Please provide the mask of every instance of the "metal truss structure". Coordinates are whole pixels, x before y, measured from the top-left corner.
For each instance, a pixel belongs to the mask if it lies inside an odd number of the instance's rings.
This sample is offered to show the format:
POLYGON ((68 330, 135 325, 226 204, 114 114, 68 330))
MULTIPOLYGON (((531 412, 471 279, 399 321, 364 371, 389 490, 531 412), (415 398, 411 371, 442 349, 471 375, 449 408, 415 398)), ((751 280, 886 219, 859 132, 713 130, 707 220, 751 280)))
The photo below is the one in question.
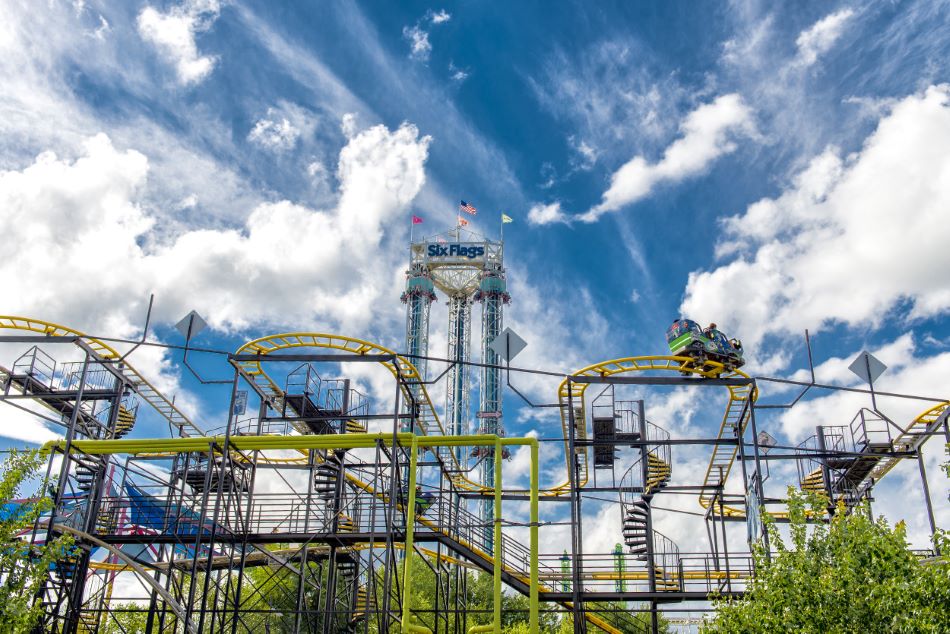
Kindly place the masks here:
MULTIPOLYGON (((0 399, 9 404, 41 404, 45 419, 61 426, 64 439, 46 444, 54 510, 24 534, 36 544, 61 534, 74 535, 78 549, 52 568, 36 600, 42 604, 44 633, 115 632, 121 609, 138 611, 148 632, 500 632, 504 589, 527 596, 531 632, 537 632, 541 612, 553 610, 572 617, 575 631, 656 632, 658 614, 679 603, 702 608, 712 596, 739 596, 756 571, 749 550, 730 551, 732 527, 747 531, 750 544, 765 538, 760 514, 786 521, 785 499, 765 494, 767 463, 781 459, 796 465, 800 489, 823 491, 831 501, 853 509, 900 460, 918 460, 928 511, 931 505, 920 450, 929 437, 948 430, 949 402, 937 402, 903 426, 876 409, 863 409, 846 425, 822 425, 801 446, 765 452, 756 425, 758 379, 714 364, 697 367, 687 357, 629 357, 599 362, 562 377, 555 404, 563 424, 558 438, 505 438, 501 425, 501 365, 484 345, 477 428, 463 409, 447 408, 444 422, 433 405, 426 376, 428 313, 435 287, 468 289, 454 323, 469 325, 471 301, 483 302, 483 340, 500 333, 506 292, 499 244, 478 272, 427 263, 415 244, 406 292, 408 357, 363 339, 320 333, 285 333, 254 339, 226 357, 231 398, 227 416, 213 425, 197 425, 104 341, 42 320, 0 316, 1 342, 27 344, 28 351, 0 370, 0 399), (622 395, 630 385, 684 387, 701 403, 725 403, 717 436, 679 439, 648 419, 649 401, 622 395), (709 537, 709 546, 687 550, 654 528, 658 498, 684 494, 697 496, 709 537), (586 552, 582 509, 593 497, 619 506, 622 543, 605 552, 586 552), (370 399, 346 373, 353 363, 376 363, 392 376, 392 399, 370 399), (549 439, 563 447, 567 481, 542 486, 539 447, 549 439), (674 472, 675 453, 686 448, 707 448, 710 462, 700 480, 674 472), (167 438, 139 438, 135 427, 145 404, 170 426, 167 438), (472 609, 475 573, 492 576, 492 612, 486 615, 472 609), (509 448, 525 448, 530 464, 527 485, 503 460, 509 448), (411 599, 426 578, 432 580, 425 605, 411 599), (549 546, 554 533, 571 541, 561 554, 549 546), (726 486, 731 474, 741 478, 740 494, 726 486), (140 586, 136 604, 120 588, 140 586), (78 348, 81 361, 56 362, 57 353, 74 357, 78 348), (473 500, 482 513, 467 510, 473 500)), ((451 383, 472 369, 460 334, 446 380, 451 383)))
MULTIPOLYGON (((402 298, 407 307, 406 350, 425 380, 428 351, 429 306, 436 297, 435 289, 442 291, 448 298, 448 338, 445 416, 447 430, 454 435, 473 433, 504 435, 499 358, 490 345, 501 332, 503 324, 503 306, 510 301, 506 284, 502 244, 457 227, 443 234, 422 239, 410 245, 410 264, 407 274, 407 286, 402 298), (482 302, 480 397, 475 426, 471 422, 472 369, 471 365, 472 309, 475 302, 482 302)), ((493 446, 475 448, 471 457, 460 448, 456 450, 456 462, 466 467, 470 457, 476 458, 482 487, 489 487, 494 480, 493 446)), ((479 516, 485 524, 494 522, 493 503, 485 500, 480 506, 479 516)))

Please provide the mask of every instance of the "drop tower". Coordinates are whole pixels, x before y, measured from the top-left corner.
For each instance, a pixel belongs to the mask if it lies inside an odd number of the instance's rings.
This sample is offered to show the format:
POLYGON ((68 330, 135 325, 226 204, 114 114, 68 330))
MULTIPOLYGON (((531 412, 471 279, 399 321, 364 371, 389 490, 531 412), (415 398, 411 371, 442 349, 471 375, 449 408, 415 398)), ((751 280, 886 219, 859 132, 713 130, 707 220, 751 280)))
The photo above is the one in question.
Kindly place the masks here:
MULTIPOLYGON (((411 242, 407 286, 402 298, 407 307, 406 347, 423 378, 427 377, 427 364, 430 308, 438 289, 448 298, 448 347, 446 357, 452 365, 446 375, 445 429, 448 434, 459 435, 474 433, 504 435, 500 375, 498 356, 489 346, 503 329, 503 308, 510 300, 506 285, 502 241, 493 241, 473 232, 457 227, 446 232, 411 242), (471 389, 474 378, 471 366, 472 314, 475 304, 481 304, 481 362, 486 365, 480 369, 479 406, 472 423, 471 389)), ((474 455, 465 455, 461 449, 456 450, 455 458, 461 469, 468 469, 471 459, 476 459, 480 482, 488 487, 494 485, 494 449, 485 447, 474 455)), ((489 528, 494 520, 492 499, 485 499, 480 503, 480 516, 489 528)))

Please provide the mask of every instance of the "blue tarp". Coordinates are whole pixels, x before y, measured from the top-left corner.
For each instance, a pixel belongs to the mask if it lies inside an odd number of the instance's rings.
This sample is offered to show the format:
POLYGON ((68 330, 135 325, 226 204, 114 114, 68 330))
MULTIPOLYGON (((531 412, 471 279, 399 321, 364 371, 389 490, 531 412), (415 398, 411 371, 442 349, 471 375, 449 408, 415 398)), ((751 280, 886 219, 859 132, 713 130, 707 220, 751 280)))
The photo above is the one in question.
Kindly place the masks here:
POLYGON ((142 492, 136 486, 126 483, 126 490, 129 496, 131 516, 131 524, 163 534, 182 535, 198 535, 200 530, 202 535, 210 535, 213 524, 208 518, 202 523, 199 514, 181 504, 173 504, 142 492))

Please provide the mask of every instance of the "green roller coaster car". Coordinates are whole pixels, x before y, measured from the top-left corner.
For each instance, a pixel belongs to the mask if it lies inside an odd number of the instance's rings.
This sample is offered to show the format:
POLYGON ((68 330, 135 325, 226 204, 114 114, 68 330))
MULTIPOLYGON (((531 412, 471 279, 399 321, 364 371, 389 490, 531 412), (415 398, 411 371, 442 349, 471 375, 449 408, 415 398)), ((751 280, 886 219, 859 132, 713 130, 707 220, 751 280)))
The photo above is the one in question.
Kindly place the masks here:
POLYGON ((676 356, 685 356, 694 359, 697 366, 702 367, 709 361, 715 361, 723 364, 727 370, 737 369, 744 364, 742 344, 738 339, 729 339, 712 324, 709 329, 703 330, 697 322, 687 319, 677 319, 667 331, 667 339, 671 353, 676 356))

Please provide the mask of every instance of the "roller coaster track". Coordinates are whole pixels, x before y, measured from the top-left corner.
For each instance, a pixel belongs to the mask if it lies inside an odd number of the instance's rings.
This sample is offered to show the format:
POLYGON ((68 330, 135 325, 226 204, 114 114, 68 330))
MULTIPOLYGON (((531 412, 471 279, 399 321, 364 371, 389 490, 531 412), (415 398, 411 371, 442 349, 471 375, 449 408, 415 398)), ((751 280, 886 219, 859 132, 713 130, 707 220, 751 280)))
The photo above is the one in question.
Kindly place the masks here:
MULTIPOLYGON (((418 399, 417 416, 418 430, 425 435, 444 434, 445 430, 424 385, 414 384, 419 388, 413 395, 410 388, 413 381, 421 383, 421 377, 412 363, 392 350, 368 341, 340 335, 301 332, 270 335, 247 342, 237 350, 237 355, 257 354, 262 360, 239 361, 239 365, 276 407, 284 397, 283 391, 265 372, 262 365, 263 356, 282 350, 304 347, 332 349, 359 355, 384 355, 395 360, 380 362, 395 376, 401 378, 400 385, 405 400, 418 399)), ((604 377, 633 372, 666 372, 690 375, 702 378, 750 378, 739 370, 728 371, 720 363, 708 362, 704 368, 695 367, 689 357, 661 356, 644 356, 609 360, 583 368, 561 382, 558 392, 567 465, 570 469, 569 428, 572 420, 577 421, 576 436, 580 441, 587 438, 587 430, 583 396, 588 384, 571 381, 571 377, 604 377)), ((719 431, 719 438, 725 438, 737 428, 744 429, 749 417, 748 400, 753 391, 750 385, 728 386, 729 400, 719 431)), ((728 477, 737 451, 735 446, 716 445, 705 476, 704 485, 718 486, 721 467, 723 481, 728 477)), ((572 486, 583 487, 588 482, 589 462, 587 447, 582 445, 575 448, 578 459, 578 480, 575 485, 569 480, 539 492, 544 497, 568 496, 572 486)), ((458 488, 469 491, 487 492, 491 489, 464 476, 453 451, 439 449, 439 457, 450 466, 451 478, 458 488)), ((744 508, 718 504, 722 513, 731 517, 745 517, 744 508)), ((706 509, 714 502, 711 495, 704 493, 700 497, 700 504, 706 509)))
MULTIPOLYGON (((415 521, 424 528, 418 538, 438 541, 472 563, 468 564, 456 558, 441 555, 443 561, 474 567, 489 573, 494 569, 495 559, 490 548, 478 541, 478 532, 470 530, 480 521, 472 514, 466 521, 447 524, 439 512, 443 496, 438 496, 438 501, 425 514, 417 514, 415 521), (469 529, 465 534, 464 527, 469 529)), ((72 442, 72 452, 91 455, 112 454, 152 455, 153 447, 160 443, 172 453, 204 450, 213 444, 222 445, 225 439, 217 437, 162 440, 152 439, 105 440, 80 440, 72 442)), ((307 436, 276 436, 270 437, 239 436, 230 438, 230 443, 240 451, 269 450, 308 449, 318 445, 322 448, 329 446, 325 437, 307 436)), ((527 553, 527 549, 514 539, 504 536, 499 554, 502 576, 506 583, 515 590, 526 595, 530 593, 530 571, 514 564, 519 560, 516 553, 527 553), (506 559, 505 550, 515 554, 506 559)), ((350 474, 345 474, 348 481, 368 494, 388 503, 390 499, 388 494, 350 474)), ((623 630, 619 629, 597 614, 587 612, 584 619, 610 634, 623 634, 623 630)), ((225 567, 229 559, 234 560, 237 555, 213 556, 209 564, 225 567)), ((96 570, 124 570, 113 564, 96 564, 91 567, 96 570)), ((51 441, 45 445, 44 452, 56 447, 65 449, 64 441, 51 441)), ((552 587, 538 584, 539 593, 554 592, 552 587)), ((366 543, 352 546, 357 550, 372 547, 366 543)), ((424 555, 431 556, 437 554, 428 549, 419 549, 424 555)), ((165 567, 178 567, 182 562, 172 562, 165 567)), ((397 502, 395 507, 405 512, 405 507, 397 502)), ((378 439, 386 441, 389 436, 380 434, 378 439)), ((570 609, 572 604, 565 601, 564 606, 570 609)), ((630 579, 640 578, 628 572, 630 579)), ((208 558, 198 558, 204 561, 208 562, 208 558)), ((270 552, 260 556, 267 557, 270 552)))
MULTIPOLYGON (((236 353, 241 355, 252 354, 260 355, 262 360, 238 361, 241 368, 252 380, 261 393, 267 395, 274 406, 278 406, 284 396, 283 390, 267 375, 262 366, 263 357, 276 351, 301 347, 332 349, 359 355, 384 355, 395 360, 379 362, 400 380, 401 393, 407 402, 417 401, 416 414, 417 430, 424 435, 445 435, 445 430, 426 388, 416 368, 410 361, 387 348, 364 340, 338 335, 319 333, 287 333, 267 336, 245 343, 236 353)), ((491 488, 474 481, 465 476, 452 448, 438 448, 438 457, 447 465, 450 478, 457 487, 466 491, 489 492, 491 488)), ((571 486, 570 481, 540 491, 540 495, 549 497, 568 495, 571 486)))
MULTIPOLYGON (((174 404, 132 366, 126 360, 113 368, 121 373, 133 391, 170 424, 180 430, 181 435, 188 436, 186 428, 198 435, 203 435, 203 431, 194 423, 174 404)), ((106 343, 72 328, 50 322, 26 317, 12 316, 0 316, 0 329, 10 329, 37 333, 49 336, 81 338, 102 360, 117 361, 123 355, 106 343)))
MULTIPOLYGON (((950 400, 936 405, 926 410, 916 417, 892 443, 895 451, 917 451, 929 436, 927 434, 944 421, 950 409, 950 400)), ((881 460, 871 472, 870 477, 877 481, 891 470, 902 458, 893 456, 881 460)))
MULTIPOLYGON (((583 395, 590 384, 571 381, 575 377, 604 377, 637 372, 675 373, 703 378, 751 378, 739 370, 728 370, 721 364, 709 361, 704 368, 696 367, 690 357, 664 356, 642 356, 610 360, 591 365, 576 372, 561 382, 558 392, 562 425, 565 441, 565 454, 569 469, 571 464, 571 454, 566 440, 569 436, 571 421, 576 421, 575 437, 582 440, 586 438, 586 419, 583 395)), ((735 429, 743 430, 750 416, 749 397, 755 398, 751 385, 727 386, 729 400, 719 429, 718 438, 734 437, 735 429)), ((716 444, 704 478, 706 488, 718 486, 721 467, 723 481, 727 478, 738 450, 737 446, 721 445, 716 444)), ((586 485, 588 478, 588 454, 586 446, 579 446, 575 448, 578 458, 578 487, 586 485)), ((717 504, 717 509, 731 517, 745 517, 745 509, 717 504)), ((704 491, 698 500, 705 509, 713 504, 713 497, 704 491)))

